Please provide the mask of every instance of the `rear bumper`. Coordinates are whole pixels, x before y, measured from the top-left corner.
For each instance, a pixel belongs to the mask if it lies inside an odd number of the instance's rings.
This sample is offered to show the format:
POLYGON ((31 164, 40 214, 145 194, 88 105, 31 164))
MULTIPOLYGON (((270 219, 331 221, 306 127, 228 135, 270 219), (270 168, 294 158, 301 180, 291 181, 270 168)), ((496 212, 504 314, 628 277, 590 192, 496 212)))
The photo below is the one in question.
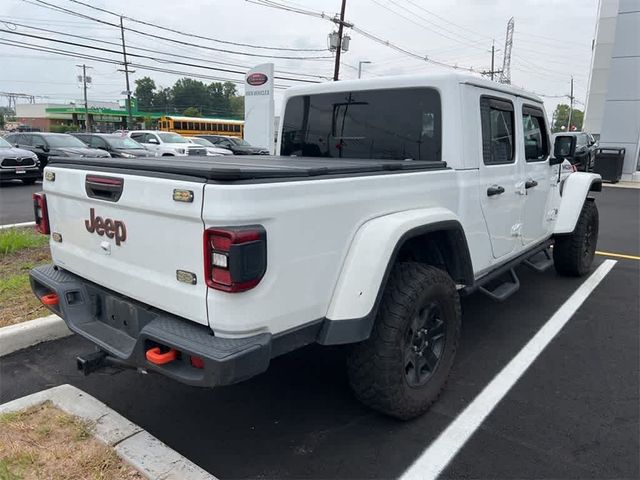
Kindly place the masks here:
POLYGON ((45 265, 31 270, 30 279, 32 289, 38 298, 51 293, 57 294, 59 301, 57 305, 49 306, 52 311, 62 317, 71 330, 92 342, 103 351, 127 365, 157 372, 186 384, 209 387, 237 383, 267 370, 272 354, 272 343, 271 334, 265 333, 237 339, 217 338, 209 328, 154 308, 102 287, 52 265, 45 265), (157 365, 147 360, 146 351, 156 346, 171 347, 179 352, 177 359, 164 365, 157 365), (197 357, 202 360, 203 368, 195 368, 191 363, 191 357, 197 357))

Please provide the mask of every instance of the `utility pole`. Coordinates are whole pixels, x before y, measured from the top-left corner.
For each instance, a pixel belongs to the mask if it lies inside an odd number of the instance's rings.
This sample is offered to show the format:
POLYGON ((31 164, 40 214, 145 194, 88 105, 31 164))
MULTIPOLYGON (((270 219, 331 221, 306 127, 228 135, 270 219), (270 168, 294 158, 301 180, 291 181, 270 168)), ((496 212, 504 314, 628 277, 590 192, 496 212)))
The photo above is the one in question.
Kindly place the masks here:
POLYGON ((129 78, 129 73, 125 42, 124 29, 123 22, 123 18, 121 15, 120 20, 120 26, 121 32, 122 46, 124 61, 124 70, 126 81, 126 90, 127 98, 126 102, 127 110, 127 129, 130 130, 133 125, 131 103, 131 94, 129 78))
POLYGON ((91 68, 93 67, 88 67, 84 64, 75 66, 82 67, 82 80, 84 96, 85 121, 85 132, 92 132, 91 120, 89 114, 88 100, 87 91, 87 84, 91 82, 91 78, 86 76, 86 72, 87 68, 91 68))
POLYGON ((494 79, 494 69, 495 49, 495 42, 496 41, 492 40, 491 57, 491 68, 490 77, 493 82, 494 79))
POLYGON ((338 81, 339 77, 340 57, 341 55, 343 30, 346 5, 346 0, 342 0, 341 10, 339 22, 336 55, 335 59, 334 76, 333 80, 338 81))
POLYGON ((567 129, 568 132, 571 131, 571 124, 573 107, 574 99, 574 80, 572 75, 571 78, 571 82, 570 97, 569 95, 570 101, 570 107, 568 120, 567 129))

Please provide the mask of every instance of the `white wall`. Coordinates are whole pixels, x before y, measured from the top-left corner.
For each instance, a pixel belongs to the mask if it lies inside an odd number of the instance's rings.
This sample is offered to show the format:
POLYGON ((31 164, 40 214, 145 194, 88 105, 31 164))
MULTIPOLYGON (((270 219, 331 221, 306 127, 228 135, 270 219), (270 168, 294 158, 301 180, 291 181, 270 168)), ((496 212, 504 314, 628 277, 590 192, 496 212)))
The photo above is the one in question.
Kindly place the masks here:
POLYGON ((610 67, 615 38, 616 24, 619 4, 617 0, 600 0, 599 9, 599 18, 597 22, 593 47, 590 73, 583 129, 595 134, 600 134, 603 120, 605 100, 610 72, 610 67))
POLYGON ((625 147, 626 153, 623 174, 630 176, 638 169, 638 157, 640 149, 640 0, 620 0, 615 31, 615 40, 611 55, 609 75, 605 98, 600 140, 600 146, 625 147))

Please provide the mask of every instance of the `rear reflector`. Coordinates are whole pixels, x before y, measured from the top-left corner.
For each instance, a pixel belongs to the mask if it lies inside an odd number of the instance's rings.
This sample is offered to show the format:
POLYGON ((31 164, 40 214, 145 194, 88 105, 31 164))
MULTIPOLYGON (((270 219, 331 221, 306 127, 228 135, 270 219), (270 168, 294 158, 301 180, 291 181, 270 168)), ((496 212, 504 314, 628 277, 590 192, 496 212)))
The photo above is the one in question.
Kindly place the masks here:
POLYGON ((194 368, 200 369, 204 369, 204 361, 199 357, 192 356, 190 360, 191 364, 194 368))
POLYGON ((46 196, 44 192, 38 192, 33 194, 32 198, 33 200, 34 215, 36 224, 35 229, 39 232, 43 234, 49 234, 50 232, 48 212, 47 207, 46 196))
POLYGON ((267 259, 266 242, 266 231, 262 226, 255 225, 243 227, 215 228, 208 229, 204 233, 205 278, 208 286, 215 289, 228 292, 242 292, 255 287, 260 282, 266 270, 267 259))

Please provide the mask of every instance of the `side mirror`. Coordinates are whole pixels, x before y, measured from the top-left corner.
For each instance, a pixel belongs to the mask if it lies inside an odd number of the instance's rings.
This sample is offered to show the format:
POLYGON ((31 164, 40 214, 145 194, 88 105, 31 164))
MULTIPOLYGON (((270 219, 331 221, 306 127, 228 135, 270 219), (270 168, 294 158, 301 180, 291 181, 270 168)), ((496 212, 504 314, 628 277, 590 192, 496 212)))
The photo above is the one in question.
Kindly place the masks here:
POLYGON ((39 145, 35 145, 35 148, 46 152, 47 150, 48 152, 48 147, 46 145, 42 144, 37 144, 39 145))
POLYGON ((158 145, 159 144, 158 140, 154 138, 150 138, 147 143, 154 144, 158 145))
POLYGON ((559 135, 555 137, 554 145, 553 156, 550 160, 550 165, 554 165, 561 164, 565 159, 569 159, 574 157, 576 148, 576 137, 571 135, 559 135))

